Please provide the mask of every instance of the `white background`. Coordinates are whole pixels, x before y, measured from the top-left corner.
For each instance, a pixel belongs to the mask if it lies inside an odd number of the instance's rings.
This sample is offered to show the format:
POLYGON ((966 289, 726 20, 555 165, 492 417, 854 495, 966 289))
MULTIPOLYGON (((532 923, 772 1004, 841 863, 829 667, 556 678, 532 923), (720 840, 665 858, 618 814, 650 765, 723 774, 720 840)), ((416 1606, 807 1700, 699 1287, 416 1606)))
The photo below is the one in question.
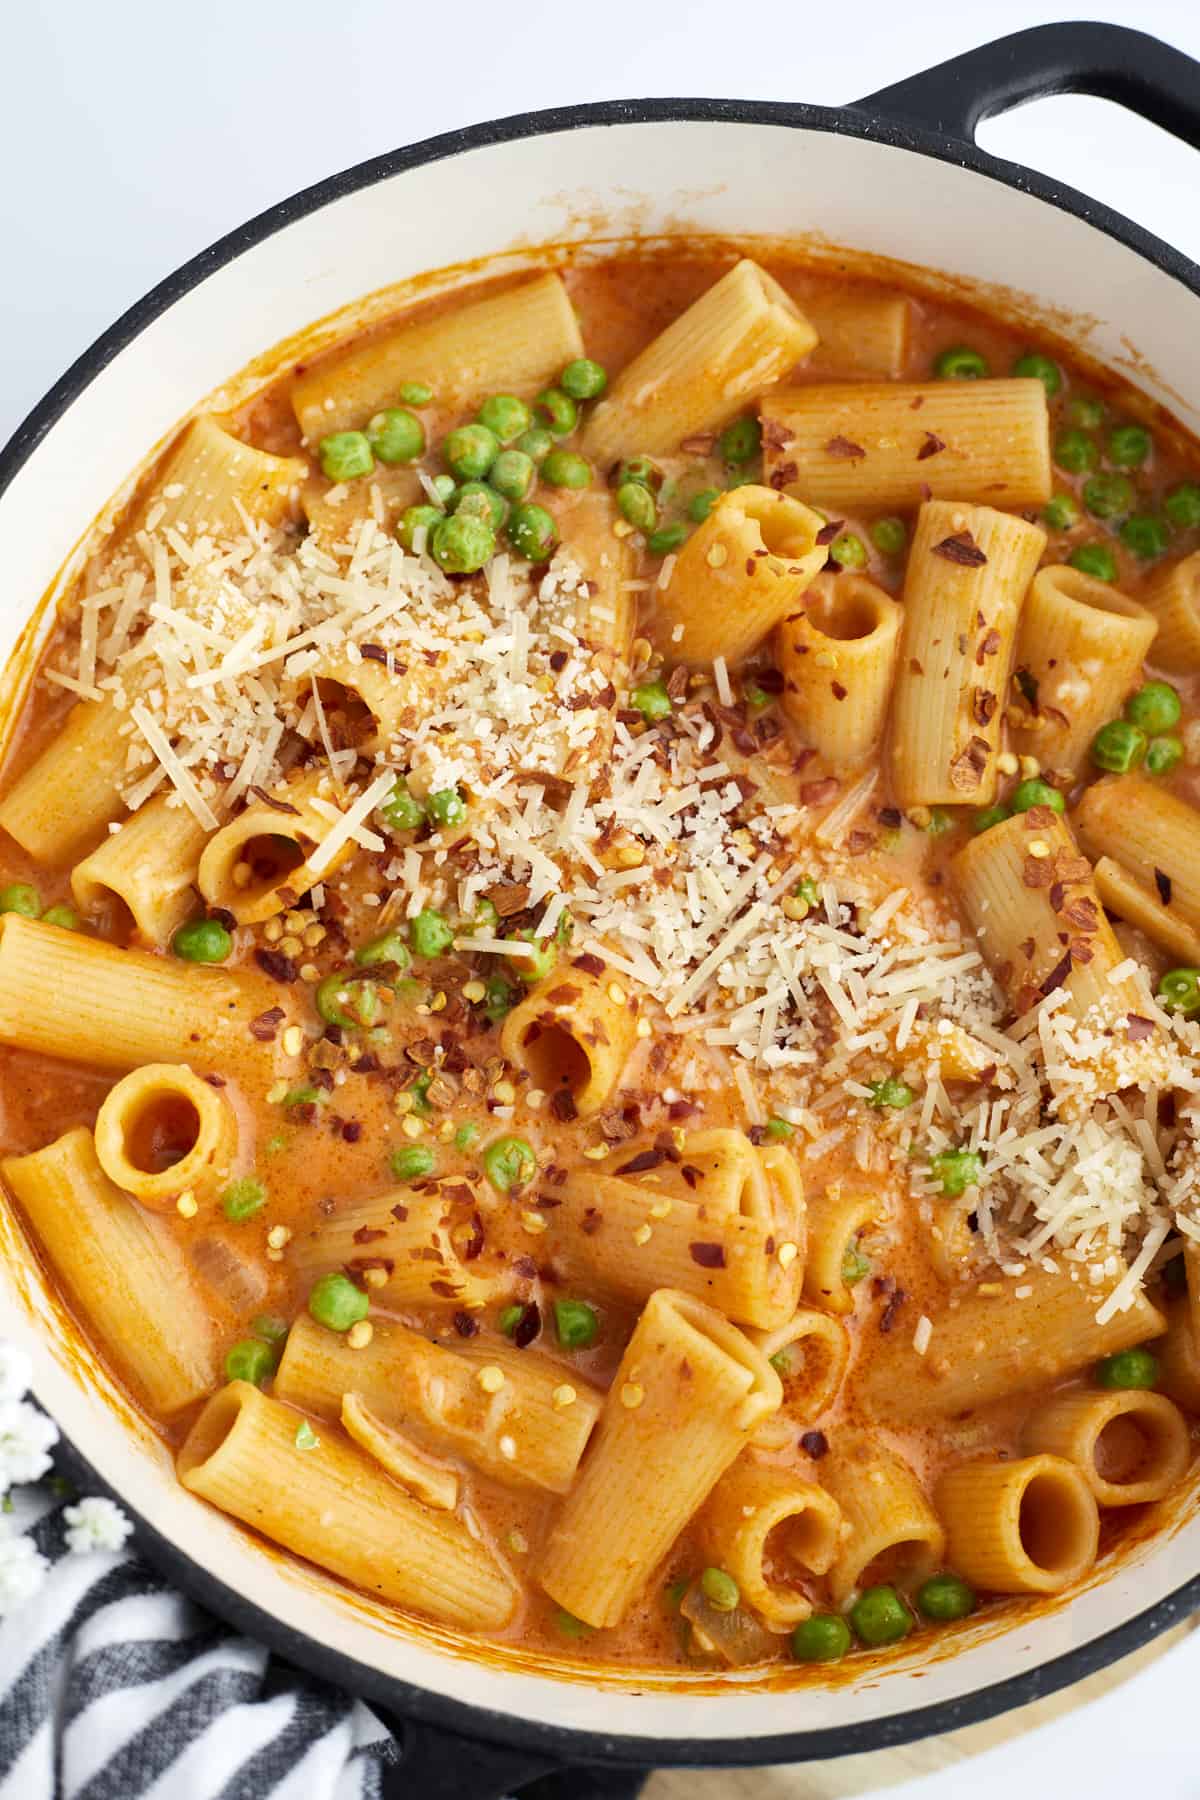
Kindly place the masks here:
MULTIPOLYGON (((211 0, 199 7, 145 0, 5 0, 0 18, 0 441, 86 345, 154 282, 242 220, 334 170, 461 123, 575 101, 648 95, 752 97, 840 104, 996 35, 1073 13, 1028 0, 852 0, 817 7, 809 0, 752 9, 731 0, 605 0, 595 8, 564 0, 211 0)), ((1124 1800, 1151 1785, 1166 1800, 1200 1795, 1200 1752, 1195 1748, 1200 1671, 1200 1632, 1115 1693, 1000 1749, 891 1793, 910 1800, 940 1800, 970 1787, 971 1800, 1086 1793, 1088 1800, 1124 1800)), ((1029 163, 1105 200, 1200 260, 1199 156, 1156 130, 1100 102, 1077 98, 1046 101, 984 127, 980 140, 995 153, 1029 163)), ((1199 0, 1127 0, 1126 5, 1091 5, 1090 16, 1139 25, 1200 56, 1199 0)))

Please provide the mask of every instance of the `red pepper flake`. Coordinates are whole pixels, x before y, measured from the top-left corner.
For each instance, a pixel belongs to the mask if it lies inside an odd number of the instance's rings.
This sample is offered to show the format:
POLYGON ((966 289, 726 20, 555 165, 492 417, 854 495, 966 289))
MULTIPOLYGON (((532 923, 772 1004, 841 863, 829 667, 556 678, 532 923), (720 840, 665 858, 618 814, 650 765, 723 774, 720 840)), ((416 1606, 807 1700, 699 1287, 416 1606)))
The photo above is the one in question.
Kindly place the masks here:
POLYGON ((527 1254, 522 1254, 513 1259, 513 1270, 520 1278, 528 1280, 536 1279, 538 1274, 537 1264, 534 1258, 527 1254))
POLYGON ((1164 907, 1170 907, 1172 896, 1172 878, 1161 869, 1154 867, 1154 878, 1160 901, 1164 907))
POLYGON ((392 1216, 399 1222, 404 1222, 408 1219, 409 1213, 409 1209, 400 1202, 392 1206, 391 1211, 392 1216))
POLYGON ((832 801, 839 791, 840 783, 836 777, 829 776, 817 780, 800 784, 799 795, 802 805, 813 807, 822 806, 832 801))
POLYGON ((847 698, 848 691, 842 683, 836 680, 831 680, 831 690, 836 700, 843 701, 847 698))
POLYGON ((480 1327, 478 1321, 470 1314, 463 1311, 454 1313, 453 1320, 456 1331, 460 1337, 470 1338, 478 1334, 480 1327))
POLYGON ((707 1242, 691 1242, 689 1246, 689 1252, 693 1261, 702 1267, 715 1269, 724 1267, 726 1262, 724 1247, 717 1243, 707 1242))
POLYGON ((288 815, 299 816, 299 810, 294 806, 272 795, 262 787, 255 785, 250 785, 248 791, 271 810, 288 815))
POLYGON ((1056 881, 1050 887, 1048 899, 1052 909, 1056 913, 1061 912, 1065 901, 1065 887, 1063 883, 1056 881))
POLYGON ((1155 1027, 1151 1020, 1135 1013, 1128 1013, 1127 1018, 1127 1034, 1129 1041, 1134 1042, 1142 1041, 1153 1035, 1155 1027))
POLYGON ((552 671, 559 674, 568 662, 568 653, 564 650, 556 650, 549 656, 549 664, 552 671))
POLYGON ((485 890, 485 896, 495 907, 500 919, 509 918, 522 911, 528 904, 531 890, 529 884, 497 884, 485 890))
POLYGON ((985 689, 976 689, 973 693, 973 714, 975 722, 983 728, 988 726, 996 713, 998 702, 997 695, 985 689))
POLYGON ((952 786, 958 791, 968 791, 976 787, 986 768, 991 749, 987 741, 974 735, 965 748, 951 761, 949 775, 952 786))
POLYGON ((909 664, 910 673, 916 676, 921 676, 925 673, 923 665, 917 657, 910 657, 909 664))
POLYGON ((274 1041, 278 1027, 285 1017, 284 1009, 277 1006, 265 1011, 250 1021, 249 1030, 252 1036, 260 1042, 274 1041))
POLYGON ((214 1072, 209 1072, 203 1076, 204 1081, 209 1085, 217 1089, 223 1089, 227 1084, 225 1078, 214 1072))
POLYGON ((577 1118, 578 1112, 575 1099, 569 1088, 564 1086, 554 1090, 549 1103, 551 1115, 559 1122, 568 1123, 577 1118))
POLYGON ((440 1279, 430 1281, 430 1291, 442 1298, 453 1299, 458 1297, 458 1289, 451 1281, 440 1279))
POLYGON ((798 479, 798 465, 793 461, 787 461, 776 466, 769 476, 769 486, 778 492, 798 479))
POLYGON ((362 657, 367 660, 386 664, 388 659, 388 651, 381 646, 373 643, 364 643, 359 646, 362 657))
POLYGON ((810 1430, 801 1435, 798 1446, 813 1460, 821 1460, 828 1452, 829 1446, 828 1441, 824 1433, 818 1430, 810 1430))
POLYGON ((985 632, 978 645, 975 654, 976 665, 981 667, 985 661, 999 650, 1001 643, 1001 633, 993 626, 985 632))
POLYGON ((1084 896, 1073 901, 1065 908, 1064 915, 1065 919, 1078 930, 1085 933, 1092 933, 1098 929, 1099 921, 1098 908, 1093 901, 1084 896))
POLYGON ((943 451, 946 447, 945 441, 930 431, 926 431, 922 444, 917 454, 916 460, 923 461, 943 451))
POLYGON ((968 529, 950 535, 933 546, 931 551, 949 561, 963 567, 980 567, 987 563, 987 556, 978 545, 968 529))
POLYGON ((650 1149, 639 1153, 614 1171, 619 1175, 635 1174, 658 1168, 667 1158, 665 1152, 659 1149, 650 1149))
POLYGON ((1073 962, 1072 952, 1069 947, 1064 955, 1042 982, 1039 991, 1043 998, 1055 991, 1064 984, 1070 974, 1073 962))
POLYGON ((282 984, 291 984, 297 980, 297 968, 295 963, 281 951, 259 947, 254 951, 255 960, 261 969, 273 980, 282 984))
POLYGON ((794 441, 794 435, 782 420, 765 417, 762 421, 762 436, 765 444, 774 449, 783 449, 794 441))
POLYGON ((516 1348, 521 1349, 528 1347, 539 1336, 541 1329, 541 1315, 539 1305, 532 1301, 524 1306, 512 1334, 512 1340, 516 1348))
POLYGON ((353 1235, 354 1244, 363 1245, 386 1237, 387 1233, 385 1229, 363 1226, 356 1229, 353 1235))
POLYGON ((821 527, 814 540, 816 546, 827 546, 835 540, 844 527, 845 520, 831 520, 821 527))
POLYGON ((699 1182, 704 1179, 703 1171, 693 1165, 683 1164, 680 1171, 683 1178, 690 1189, 694 1190, 699 1182))
POLYGON ((876 837, 873 832, 861 828, 857 828, 850 831, 847 843, 848 854, 852 857, 857 857, 865 854, 873 848, 876 842, 876 837))
POLYGON ((881 1315, 878 1328, 881 1333, 886 1334, 891 1331, 895 1323, 898 1312, 906 1301, 907 1297, 905 1290, 897 1286, 889 1295, 881 1315))
POLYGON ((832 457, 843 459, 858 459, 865 458, 866 453, 863 447, 844 436, 839 434, 830 439, 824 446, 825 453, 832 457))
POLYGON ((341 1135, 344 1141, 352 1144, 360 1141, 362 1134, 362 1124, 355 1120, 347 1120, 341 1124, 341 1135))
POLYGON ((682 1099, 669 1103, 667 1110, 668 1117, 673 1120, 681 1120, 686 1118, 699 1116, 702 1111, 700 1104, 682 1099))

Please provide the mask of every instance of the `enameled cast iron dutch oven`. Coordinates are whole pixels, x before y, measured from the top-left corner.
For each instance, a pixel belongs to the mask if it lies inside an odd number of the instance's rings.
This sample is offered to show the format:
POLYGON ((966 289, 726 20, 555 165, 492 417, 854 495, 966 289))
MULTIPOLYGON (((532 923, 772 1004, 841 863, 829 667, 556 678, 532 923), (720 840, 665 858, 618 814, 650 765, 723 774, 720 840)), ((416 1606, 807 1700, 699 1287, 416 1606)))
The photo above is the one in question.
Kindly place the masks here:
MULTIPOLYGON (((1089 353, 1116 366, 1200 433, 1200 268, 1131 223, 1078 193, 975 148, 974 127, 991 114, 1053 92, 1080 92, 1116 100, 1200 148, 1200 66, 1147 35, 1109 25, 1065 22, 1022 32, 942 64, 845 108, 698 99, 612 102, 523 115, 449 134, 371 161, 284 201, 204 252, 135 305, 56 384, 0 455, 1 649, 17 643, 26 615, 118 482, 195 402, 265 350, 363 295, 431 269, 589 235, 593 220, 625 220, 642 235, 680 231, 759 237, 800 235, 1020 292, 1043 320, 1080 320, 1089 353)), ((1161 1632, 1200 1602, 1200 1511, 1195 1507, 1074 1600, 999 1631, 994 1621, 969 1630, 953 1655, 898 1651, 860 1677, 847 1665, 832 1688, 706 1694, 647 1681, 636 1695, 591 1673, 566 1681, 493 1654, 469 1661, 440 1632, 406 1629, 324 1579, 269 1553, 176 1485, 164 1450, 135 1419, 62 1319, 11 1222, 1 1221, 0 1333, 27 1341, 37 1364, 37 1390, 96 1485, 106 1485, 138 1518, 141 1550, 192 1596, 288 1658, 363 1695, 393 1719, 405 1745, 404 1789, 428 1799, 485 1800, 538 1773, 568 1764, 776 1764, 875 1749, 965 1725, 1074 1682, 1161 1632)))

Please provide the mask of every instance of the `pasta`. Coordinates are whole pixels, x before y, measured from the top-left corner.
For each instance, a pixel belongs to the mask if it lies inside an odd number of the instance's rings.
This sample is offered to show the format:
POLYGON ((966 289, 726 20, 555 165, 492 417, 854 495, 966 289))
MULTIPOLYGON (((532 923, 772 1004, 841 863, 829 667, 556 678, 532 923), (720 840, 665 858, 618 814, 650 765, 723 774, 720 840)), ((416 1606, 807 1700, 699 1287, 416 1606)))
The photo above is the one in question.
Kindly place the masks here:
POLYGON ((21 654, 0 777, 0 1175, 20 1268, 69 1373, 78 1331, 102 1401, 139 1409, 197 1505, 364 1594, 382 1630, 431 1619, 447 1653, 704 1691, 787 1686, 791 1667, 878 1652, 911 1636, 915 1667, 953 1617, 995 1637, 1173 1520, 1194 1479, 1200 1384, 1200 612, 1200 450, 1138 396, 1017 331, 861 260, 688 244, 578 247, 386 291, 230 380, 238 411, 192 413, 107 510, 21 654))

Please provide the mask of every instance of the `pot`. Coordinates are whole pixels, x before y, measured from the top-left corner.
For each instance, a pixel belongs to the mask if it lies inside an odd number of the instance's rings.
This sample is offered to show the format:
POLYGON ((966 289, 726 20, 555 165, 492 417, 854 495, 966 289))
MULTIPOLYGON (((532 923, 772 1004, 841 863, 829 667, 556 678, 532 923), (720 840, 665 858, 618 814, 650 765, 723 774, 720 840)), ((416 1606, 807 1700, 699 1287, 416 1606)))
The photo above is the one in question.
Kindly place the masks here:
MULTIPOLYGON (((1039 96, 1069 90, 1115 99, 1200 148, 1200 65, 1146 35, 1109 25, 1068 23, 1013 34, 843 108, 694 99, 617 102, 527 114, 449 134, 368 162, 284 201, 204 252, 136 304, 60 380, 0 453, 0 565, 6 573, 0 644, 26 670, 33 640, 25 616, 71 557, 79 528, 100 513, 115 486, 196 402, 269 347, 398 279, 492 255, 532 261, 541 245, 587 238, 590 218, 627 220, 630 232, 775 238, 803 230, 817 247, 843 243, 881 258, 949 272, 972 291, 1083 334, 1085 352, 1115 367, 1200 433, 1200 268, 1118 215, 1053 181, 980 152, 972 135, 981 118, 1039 96)), ((291 1661, 363 1695, 397 1723, 407 1753, 400 1775, 427 1799, 485 1800, 538 1773, 572 1764, 778 1764, 875 1749, 964 1726, 1077 1681, 1177 1622, 1200 1601, 1200 1516, 1178 1518, 1066 1604, 968 1628, 952 1654, 920 1650, 845 1665, 831 1685, 711 1693, 651 1677, 630 1687, 586 1668, 564 1681, 494 1650, 468 1660, 443 1632, 405 1626, 323 1577, 265 1549, 175 1483, 169 1458, 71 1328, 11 1219, 1 1217, 0 1331, 28 1344, 36 1364, 36 1391, 86 1469, 87 1485, 107 1487, 137 1519, 139 1548, 188 1594, 291 1661)))

